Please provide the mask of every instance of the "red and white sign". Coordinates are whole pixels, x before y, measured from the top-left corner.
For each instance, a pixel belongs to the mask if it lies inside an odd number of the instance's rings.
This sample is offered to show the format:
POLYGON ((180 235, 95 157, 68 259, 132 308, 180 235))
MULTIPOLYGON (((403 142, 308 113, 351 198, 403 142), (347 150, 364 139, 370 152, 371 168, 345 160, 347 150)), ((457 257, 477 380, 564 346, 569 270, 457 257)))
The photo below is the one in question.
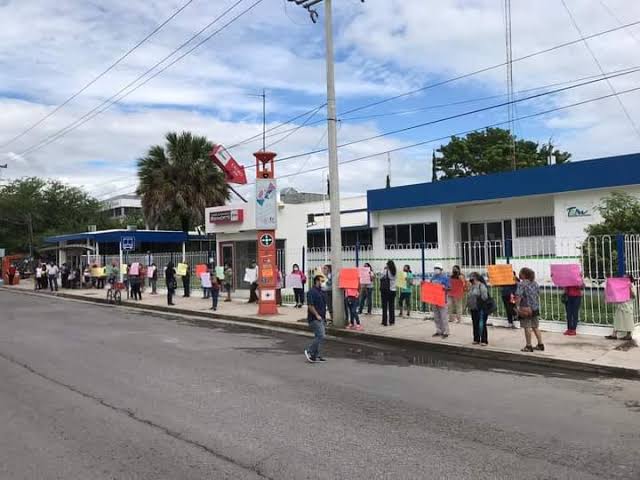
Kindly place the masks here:
POLYGON ((216 224, 242 223, 244 219, 244 214, 243 209, 227 209, 229 210, 211 211, 209 213, 209 223, 216 224))
POLYGON ((223 146, 218 144, 219 145, 214 145, 213 149, 209 155, 213 162, 222 170, 228 183, 246 184, 247 182, 244 166, 240 165, 233 157, 223 146))

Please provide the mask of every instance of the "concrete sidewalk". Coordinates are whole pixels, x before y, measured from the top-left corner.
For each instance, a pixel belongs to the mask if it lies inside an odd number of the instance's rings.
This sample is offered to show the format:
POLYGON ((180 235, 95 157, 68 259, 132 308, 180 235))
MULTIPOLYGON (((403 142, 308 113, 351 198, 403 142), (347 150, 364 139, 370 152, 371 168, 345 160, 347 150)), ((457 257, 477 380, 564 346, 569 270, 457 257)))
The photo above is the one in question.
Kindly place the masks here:
MULTIPOLYGON (((617 341, 607 340, 601 335, 580 334, 574 337, 567 337, 557 332, 543 332, 545 352, 525 353, 519 352, 524 344, 523 330, 489 326, 489 346, 484 347, 472 345, 472 327, 469 318, 463 318, 462 324, 451 324, 449 337, 445 339, 431 337, 435 331, 434 322, 424 319, 424 315, 408 317, 397 317, 395 326, 382 327, 380 315, 361 315, 364 330, 360 332, 329 327, 328 334, 362 341, 366 340, 456 353, 467 356, 569 369, 627 377, 640 378, 640 349, 635 341, 617 341)), ((257 316, 257 305, 246 303, 246 299, 237 299, 231 302, 220 301, 217 313, 210 310, 210 300, 202 299, 199 291, 196 295, 186 299, 179 295, 175 297, 176 306, 168 307, 165 294, 152 295, 144 292, 142 301, 123 300, 123 305, 148 310, 190 315, 206 318, 227 320, 307 331, 306 310, 285 306, 280 308, 280 314, 273 316, 257 316)), ((106 290, 60 290, 56 296, 103 303, 106 298, 106 290)), ((5 291, 33 293, 32 285, 24 285, 1 288, 5 291)))

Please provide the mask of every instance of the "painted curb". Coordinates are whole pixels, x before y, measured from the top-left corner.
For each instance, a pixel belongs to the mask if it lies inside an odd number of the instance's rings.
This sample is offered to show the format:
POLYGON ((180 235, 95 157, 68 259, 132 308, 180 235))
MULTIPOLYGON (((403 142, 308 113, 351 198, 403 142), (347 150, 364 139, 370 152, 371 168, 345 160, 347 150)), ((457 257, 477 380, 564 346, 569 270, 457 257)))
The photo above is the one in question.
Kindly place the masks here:
MULTIPOLYGON (((494 361, 501 361, 539 367, 553 368, 626 379, 640 380, 640 369, 605 365, 575 361, 548 356, 531 355, 489 347, 479 348, 435 342, 394 337, 327 327, 327 334, 337 338, 346 339, 357 344, 359 340, 399 347, 427 350, 434 352, 461 355, 468 358, 475 358, 494 361)), ((119 306, 138 310, 170 314, 184 315, 203 318, 213 321, 218 319, 257 326, 270 326, 295 331, 309 332, 309 328, 305 322, 295 323, 284 322, 276 320, 237 316, 157 305, 146 305, 124 301, 119 306)), ((89 298, 84 296, 58 292, 53 296, 86 302, 107 305, 112 305, 102 298, 89 298)), ((33 295, 46 297, 53 295, 46 293, 41 293, 34 291, 13 291, 6 287, 0 287, 0 289, 11 293, 33 295)))

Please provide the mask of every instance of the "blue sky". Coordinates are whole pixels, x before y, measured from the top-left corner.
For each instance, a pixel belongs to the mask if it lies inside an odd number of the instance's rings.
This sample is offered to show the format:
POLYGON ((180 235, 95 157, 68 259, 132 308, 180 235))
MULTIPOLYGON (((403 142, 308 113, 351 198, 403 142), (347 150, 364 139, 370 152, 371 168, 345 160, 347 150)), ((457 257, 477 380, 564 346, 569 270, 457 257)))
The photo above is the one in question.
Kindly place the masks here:
MULTIPOLYGON (((305 11, 284 0, 264 0, 260 5, 191 54, 99 116, 40 149, 29 148, 67 126, 126 85, 236 1, 193 0, 172 22, 76 99, 20 139, 0 149, 0 163, 9 162, 9 176, 41 175, 56 177, 81 186, 102 197, 127 192, 135 188, 135 160, 171 130, 190 130, 228 146, 261 132, 261 99, 251 96, 267 90, 268 128, 325 103, 324 37, 321 23, 313 25, 305 11)), ((366 0, 337 0, 334 6, 338 113, 505 61, 502 2, 497 0, 366 0)), ((0 0, 0 145, 19 134, 83 86, 181 6, 187 0, 127 1, 0 0)), ((345 143, 504 101, 506 69, 499 68, 342 117, 338 143, 345 143), (409 113, 352 120, 347 118, 413 111, 409 113), (472 101, 489 95, 497 98, 472 101), (448 107, 428 108, 458 102, 448 107)), ((576 160, 639 151, 640 139, 615 98, 516 123, 516 135, 545 143, 550 137, 559 148, 572 152, 576 160)), ((370 159, 341 167, 341 190, 348 195, 383 185, 387 150, 507 120, 505 107, 341 148, 340 160, 381 153, 370 159)), ((515 1, 512 5, 514 58, 580 38, 560 0, 541 0, 534 2, 515 1)), ((525 90, 599 74, 599 69, 584 44, 578 44, 513 64, 515 90, 525 90)), ((640 19, 640 5, 622 0, 565 0, 585 36, 640 19)), ((640 30, 638 26, 589 40, 589 45, 606 72, 639 65, 640 30)), ((517 105, 517 114, 521 116, 638 86, 638 73, 595 84, 517 105)), ((431 151, 443 140, 392 154, 393 184, 404 184, 429 180, 431 151)), ((322 148, 327 139, 322 108, 299 130, 272 147, 282 157, 322 148)), ((322 172, 303 172, 326 165, 326 155, 321 153, 278 164, 278 175, 294 175, 282 180, 281 185, 317 191, 322 188, 322 172)), ((640 124, 640 92, 620 96, 635 123, 640 124)), ((231 150, 241 163, 253 164, 251 153, 261 146, 257 140, 231 150)), ((245 0, 231 16, 253 3, 245 0)), ((302 124, 304 117, 284 129, 302 124)))

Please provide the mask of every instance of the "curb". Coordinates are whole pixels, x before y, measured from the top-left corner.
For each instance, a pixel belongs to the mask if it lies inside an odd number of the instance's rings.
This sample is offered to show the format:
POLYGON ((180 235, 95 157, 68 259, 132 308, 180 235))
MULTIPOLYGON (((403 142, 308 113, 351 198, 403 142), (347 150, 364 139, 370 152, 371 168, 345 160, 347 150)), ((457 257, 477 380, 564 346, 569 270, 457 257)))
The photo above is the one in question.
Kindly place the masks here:
MULTIPOLYGON (((516 363, 524 365, 551 368, 579 372, 596 375, 602 375, 616 378, 640 380, 640 369, 604 365, 568 360, 554 357, 529 355, 490 347, 481 349, 473 347, 431 342, 426 340, 415 340, 340 329, 328 327, 326 331, 328 335, 358 343, 358 341, 368 341, 374 343, 433 352, 460 355, 469 358, 516 363)), ((230 315, 162 306, 140 304, 124 301, 119 306, 145 311, 184 315, 203 318, 213 321, 217 319, 256 326, 257 325, 275 327, 293 331, 310 331, 305 323, 295 324, 275 320, 236 316, 230 315)), ((56 293, 55 297, 75 300, 112 306, 104 298, 89 298, 84 296, 65 293, 56 293)), ((11 292, 40 296, 50 296, 50 294, 44 294, 32 291, 11 292)), ((7 287, 0 287, 1 290, 10 291, 7 287)))

